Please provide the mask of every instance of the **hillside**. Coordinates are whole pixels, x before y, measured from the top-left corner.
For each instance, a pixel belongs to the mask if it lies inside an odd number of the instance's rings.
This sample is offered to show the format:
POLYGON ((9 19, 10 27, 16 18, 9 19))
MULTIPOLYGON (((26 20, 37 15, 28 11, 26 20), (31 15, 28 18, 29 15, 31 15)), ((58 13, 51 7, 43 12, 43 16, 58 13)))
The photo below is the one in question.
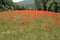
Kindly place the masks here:
POLYGON ((33 5, 34 4, 34 0, 25 0, 17 3, 19 6, 21 4, 25 6, 26 5, 33 5))

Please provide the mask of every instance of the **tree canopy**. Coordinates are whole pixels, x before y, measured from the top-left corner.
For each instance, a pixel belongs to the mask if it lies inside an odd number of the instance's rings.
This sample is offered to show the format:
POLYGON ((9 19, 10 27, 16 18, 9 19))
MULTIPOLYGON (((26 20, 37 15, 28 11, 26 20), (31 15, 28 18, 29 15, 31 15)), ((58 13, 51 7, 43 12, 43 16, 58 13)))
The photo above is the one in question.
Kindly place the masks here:
POLYGON ((35 0, 35 4, 37 8, 37 10, 44 10, 47 11, 45 10, 49 11, 60 12, 60 8, 59 10, 60 6, 60 0, 35 0))
POLYGON ((35 3, 33 7, 31 7, 31 8, 25 5, 26 6, 19 5, 21 4, 17 5, 17 4, 12 2, 12 0, 0 0, 0 10, 26 10, 24 9, 29 10, 33 10, 31 9, 36 10, 40 10, 51 11, 56 12, 60 12, 60 0, 34 0, 35 3), (35 6, 35 7, 34 8, 34 6, 35 6))

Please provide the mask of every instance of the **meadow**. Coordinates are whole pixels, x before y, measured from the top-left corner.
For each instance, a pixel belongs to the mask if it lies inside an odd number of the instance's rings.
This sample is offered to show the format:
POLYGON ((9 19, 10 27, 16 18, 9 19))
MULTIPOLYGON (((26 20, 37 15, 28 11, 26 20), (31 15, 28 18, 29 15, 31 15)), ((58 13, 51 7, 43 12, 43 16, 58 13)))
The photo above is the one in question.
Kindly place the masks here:
POLYGON ((44 11, 30 10, 18 10, 14 11, 10 11, 4 12, 0 12, 0 40, 60 40, 60 14, 59 13, 44 11))

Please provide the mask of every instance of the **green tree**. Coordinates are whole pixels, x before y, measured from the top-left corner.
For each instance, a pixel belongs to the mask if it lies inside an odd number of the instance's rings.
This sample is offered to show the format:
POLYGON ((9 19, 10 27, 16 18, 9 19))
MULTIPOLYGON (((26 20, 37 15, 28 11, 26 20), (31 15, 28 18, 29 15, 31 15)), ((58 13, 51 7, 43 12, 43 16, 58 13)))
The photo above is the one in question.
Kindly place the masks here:
POLYGON ((60 7, 59 5, 58 7, 58 3, 60 6, 60 0, 35 0, 35 3, 38 10, 43 10, 47 11, 45 10, 49 11, 58 12, 60 7))
POLYGON ((0 0, 0 10, 10 10, 8 9, 12 10, 13 8, 14 2, 13 4, 12 0, 0 0))
POLYGON ((46 10, 46 5, 48 0, 35 0, 35 3, 38 10, 46 10))

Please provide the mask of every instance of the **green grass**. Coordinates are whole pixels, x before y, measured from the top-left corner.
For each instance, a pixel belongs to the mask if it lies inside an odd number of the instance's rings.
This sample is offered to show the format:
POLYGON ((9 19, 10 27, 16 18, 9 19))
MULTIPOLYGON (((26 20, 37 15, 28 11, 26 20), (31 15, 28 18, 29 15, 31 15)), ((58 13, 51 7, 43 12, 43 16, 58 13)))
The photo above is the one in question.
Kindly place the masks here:
POLYGON ((40 17, 38 16, 34 18, 29 17, 31 16, 26 17, 28 16, 18 15, 20 16, 16 15, 14 18, 14 20, 12 19, 10 19, 9 20, 4 16, 5 17, 1 16, 0 17, 1 18, 5 19, 4 20, 3 22, 0 22, 0 40, 60 40, 60 25, 55 26, 55 25, 52 24, 56 21, 58 21, 60 18, 58 19, 58 20, 55 19, 50 18, 52 17, 46 16, 42 16, 40 17), (43 22, 44 23, 46 23, 46 24, 51 26, 53 28, 49 29, 51 28, 46 28, 42 27, 43 22), (23 23, 18 23, 21 22, 23 19, 24 21, 24 17, 25 18, 29 19, 27 23, 26 21, 23 25, 23 23), (14 24, 13 25, 13 21, 17 22, 14 24), (9 23, 9 24, 8 25, 8 23, 9 23), (1 29, 2 29, 2 30, 1 31, 1 29))

